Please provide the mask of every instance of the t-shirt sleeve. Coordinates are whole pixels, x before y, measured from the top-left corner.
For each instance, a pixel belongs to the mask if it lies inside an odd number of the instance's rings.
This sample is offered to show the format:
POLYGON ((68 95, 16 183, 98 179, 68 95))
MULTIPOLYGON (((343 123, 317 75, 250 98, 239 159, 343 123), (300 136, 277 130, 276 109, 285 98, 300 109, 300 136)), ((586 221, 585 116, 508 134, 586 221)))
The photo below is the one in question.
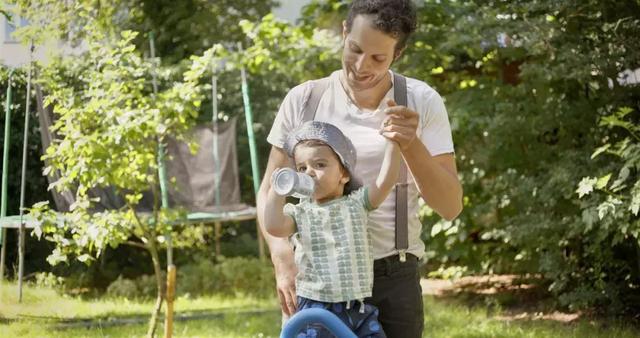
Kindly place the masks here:
POLYGON ((425 106, 425 113, 421 119, 421 129, 420 138, 432 156, 454 152, 454 147, 451 128, 447 111, 442 98, 435 90, 431 89, 422 93, 425 106))
POLYGON ((349 197, 355 200, 358 204, 362 205, 363 208, 368 211, 372 211, 374 208, 372 207, 368 197, 368 188, 366 187, 361 187, 355 191, 350 194, 349 197))
POLYGON ((284 215, 290 216, 292 219, 295 225, 297 226, 296 216, 297 212, 297 206, 291 203, 288 203, 284 205, 283 210, 284 215))
POLYGON ((290 131, 300 124, 302 120, 302 110, 310 93, 311 85, 312 81, 308 81, 295 87, 288 92, 280 106, 279 110, 275 118, 270 131, 267 137, 267 140, 270 144, 279 148, 283 148, 286 138, 290 131))

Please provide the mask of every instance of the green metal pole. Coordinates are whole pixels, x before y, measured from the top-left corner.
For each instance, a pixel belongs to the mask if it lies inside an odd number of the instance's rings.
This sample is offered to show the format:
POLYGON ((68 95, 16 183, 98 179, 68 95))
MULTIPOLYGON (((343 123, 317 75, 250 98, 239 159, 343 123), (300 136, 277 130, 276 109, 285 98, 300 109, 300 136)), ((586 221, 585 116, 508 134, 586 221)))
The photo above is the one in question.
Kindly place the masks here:
MULTIPOLYGON (((258 158, 254 133, 252 113, 249 96, 249 91, 245 67, 241 66, 242 91, 246 124, 250 150, 253 184, 255 196, 257 197, 260 185, 260 172, 258 166, 258 158)), ((259 254, 262 260, 265 256, 264 243, 258 223, 256 221, 258 243, 259 245, 259 254)), ((242 53, 242 45, 239 41, 238 46, 238 50, 242 53)))
MULTIPOLYGON (((161 194, 161 206, 163 210, 169 208, 165 160, 165 154, 166 150, 163 143, 159 141, 158 148, 158 171, 161 194)), ((167 248, 167 264, 168 266, 173 264, 172 239, 171 230, 166 232, 167 248)), ((152 77, 153 93, 157 98, 158 91, 156 71, 158 68, 154 68, 152 72, 152 77)), ((153 32, 149 32, 150 48, 150 52, 151 58, 155 60, 155 51, 154 36, 153 32)), ((159 220, 155 221, 159 223, 159 220)))
POLYGON ((215 171, 215 186, 214 205, 219 207, 221 196, 220 187, 220 183, 221 179, 219 154, 218 143, 218 112, 217 89, 217 72, 216 65, 212 62, 211 69, 212 67, 212 75, 211 79, 212 89, 212 113, 213 135, 213 152, 215 171))
MULTIPOLYGON (((241 69, 242 89, 246 125, 249 142, 251 162, 254 190, 257 197, 260 184, 260 173, 258 167, 258 158, 254 133, 252 113, 249 96, 249 91, 245 68, 242 65, 241 69)), ((239 50, 242 51, 242 47, 241 43, 238 43, 239 50)))
MULTIPOLYGON (((167 244, 167 280, 165 298, 167 305, 167 309, 165 313, 165 317, 164 338, 171 338, 173 331, 173 317, 174 309, 173 309, 175 290, 176 276, 176 268, 173 262, 172 227, 169 223, 165 236, 167 244)), ((169 207, 165 161, 165 157, 166 149, 161 139, 159 140, 157 153, 158 159, 158 171, 161 194, 161 208, 167 210, 169 207)), ((157 97, 158 91, 156 71, 158 67, 154 67, 152 73, 152 80, 154 97, 157 97)), ((150 53, 155 65, 155 52, 154 35, 151 31, 149 35, 150 43, 150 53)), ((161 222, 157 219, 156 224, 161 222)))
POLYGON ((18 280, 18 302, 21 303, 23 296, 23 280, 24 272, 25 250, 25 232, 26 232, 24 220, 25 200, 27 153, 27 149, 29 138, 30 110, 30 98, 31 92, 32 72, 34 45, 32 40, 30 46, 30 56, 28 69, 27 90, 25 110, 22 162, 21 174, 20 203, 19 214, 20 218, 19 239, 19 257, 18 280))
MULTIPOLYGON (((10 110, 11 104, 11 81, 13 73, 13 69, 9 71, 7 85, 7 96, 5 108, 5 120, 3 157, 2 172, 1 194, 0 199, 0 218, 5 217, 7 210, 7 194, 8 172, 8 160, 10 141, 10 120, 11 114, 10 110)), ((6 249, 6 228, 2 228, 0 232, 1 245, 0 258, 0 283, 4 278, 4 272, 6 249)))

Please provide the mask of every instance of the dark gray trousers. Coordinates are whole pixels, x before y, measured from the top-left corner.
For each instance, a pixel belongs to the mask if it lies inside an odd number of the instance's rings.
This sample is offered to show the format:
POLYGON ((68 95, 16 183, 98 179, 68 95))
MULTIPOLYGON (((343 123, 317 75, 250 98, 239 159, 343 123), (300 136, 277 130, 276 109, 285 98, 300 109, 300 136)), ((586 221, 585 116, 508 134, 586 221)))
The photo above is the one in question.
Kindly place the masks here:
POLYGON ((388 338, 421 338, 424 327, 424 318, 422 292, 420 284, 419 265, 417 257, 407 253, 407 258, 405 262, 400 262, 397 255, 379 259, 374 261, 374 284, 372 297, 365 300, 379 309, 379 320, 388 338))

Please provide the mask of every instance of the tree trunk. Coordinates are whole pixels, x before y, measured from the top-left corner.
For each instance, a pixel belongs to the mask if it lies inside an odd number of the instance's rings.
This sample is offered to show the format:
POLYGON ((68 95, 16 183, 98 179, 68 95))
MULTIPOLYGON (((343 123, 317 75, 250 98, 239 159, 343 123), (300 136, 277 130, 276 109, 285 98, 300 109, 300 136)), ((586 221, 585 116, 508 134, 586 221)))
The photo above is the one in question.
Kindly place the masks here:
POLYGON ((152 338, 155 337, 156 328, 159 316, 165 296, 165 285, 163 282, 162 271, 158 252, 154 237, 149 239, 148 249, 152 259, 157 286, 157 294, 156 303, 150 319, 149 324, 147 335, 148 338, 152 338))

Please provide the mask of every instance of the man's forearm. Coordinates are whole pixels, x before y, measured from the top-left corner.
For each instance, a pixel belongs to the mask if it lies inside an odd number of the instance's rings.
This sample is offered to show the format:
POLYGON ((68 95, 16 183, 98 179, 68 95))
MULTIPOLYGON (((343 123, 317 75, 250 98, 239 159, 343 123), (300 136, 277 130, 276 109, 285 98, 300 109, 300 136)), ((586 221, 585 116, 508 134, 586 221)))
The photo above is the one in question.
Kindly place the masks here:
POLYGON ((444 158, 440 160, 430 154, 422 142, 416 138, 407 148, 402 150, 402 155, 416 182, 419 192, 427 204, 445 219, 450 220, 454 219, 462 211, 462 188, 456 173, 454 155, 444 155, 451 158, 444 158))

